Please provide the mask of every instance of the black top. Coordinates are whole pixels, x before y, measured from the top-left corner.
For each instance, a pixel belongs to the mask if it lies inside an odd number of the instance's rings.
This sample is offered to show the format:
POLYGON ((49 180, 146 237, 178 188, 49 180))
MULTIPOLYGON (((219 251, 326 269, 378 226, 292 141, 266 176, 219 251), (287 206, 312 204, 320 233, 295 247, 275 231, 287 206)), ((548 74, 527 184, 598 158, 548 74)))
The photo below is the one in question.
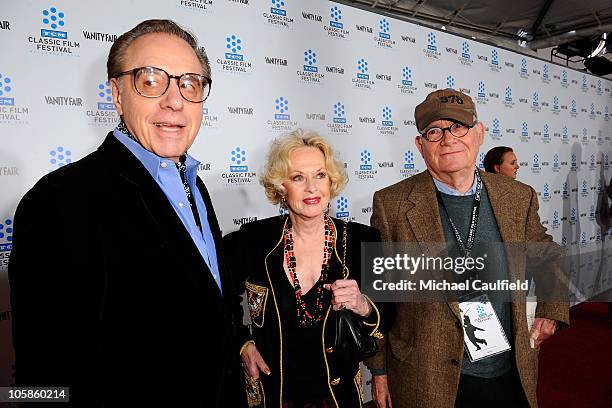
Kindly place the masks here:
MULTIPOLYGON (((322 319, 313 327, 299 327, 297 321, 296 300, 294 288, 286 277, 280 289, 279 302, 281 319, 286 323, 284 330, 285 339, 284 356, 286 374, 285 393, 287 400, 304 400, 314 398, 320 398, 327 394, 327 378, 323 358, 320 347, 323 324, 322 319)), ((309 306, 313 304, 316 296, 316 288, 324 283, 319 279, 316 284, 306 293, 302 295, 302 299, 309 306)), ((331 297, 326 290, 324 301, 325 308, 331 304, 331 297)), ((284 268, 280 273, 286 275, 284 268)))

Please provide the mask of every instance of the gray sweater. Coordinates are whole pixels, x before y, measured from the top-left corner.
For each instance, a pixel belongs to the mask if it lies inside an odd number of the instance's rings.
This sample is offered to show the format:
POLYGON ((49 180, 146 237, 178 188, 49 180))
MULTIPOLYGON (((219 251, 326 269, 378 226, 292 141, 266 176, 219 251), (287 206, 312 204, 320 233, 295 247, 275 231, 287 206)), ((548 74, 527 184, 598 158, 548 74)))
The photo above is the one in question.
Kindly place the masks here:
MULTIPOLYGON (((476 233, 472 256, 477 257, 487 253, 484 270, 479 273, 479 278, 484 282, 508 278, 508 270, 505 252, 501 244, 502 240, 499 229, 485 188, 483 184, 476 233)), ((512 368, 512 351, 507 351, 472 363, 465 352, 461 372, 467 375, 485 378, 499 377, 512 368)), ((460 234, 465 245, 467 240, 474 195, 456 196, 440 193, 442 199, 448 212, 460 234)), ((506 298, 498 293, 488 293, 490 300, 511 345, 513 345, 511 306, 506 298)), ((439 211, 446 240, 448 244, 450 256, 463 256, 457 247, 456 239, 444 208, 440 205, 439 211)))

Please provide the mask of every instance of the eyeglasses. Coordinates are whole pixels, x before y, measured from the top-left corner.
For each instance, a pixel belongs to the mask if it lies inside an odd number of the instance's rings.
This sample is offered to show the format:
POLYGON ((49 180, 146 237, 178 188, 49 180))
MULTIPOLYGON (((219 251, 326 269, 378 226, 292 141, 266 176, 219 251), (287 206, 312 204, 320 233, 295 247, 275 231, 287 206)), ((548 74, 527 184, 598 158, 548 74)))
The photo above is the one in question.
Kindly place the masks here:
POLYGON ((447 130, 454 136, 459 138, 464 136, 468 133, 470 129, 474 127, 475 123, 473 125, 469 126, 459 122, 454 122, 451 126, 443 128, 439 127, 434 127, 430 128, 420 135, 425 139, 430 142, 436 142, 440 141, 443 137, 446 130, 447 130))
POLYGON ((149 98, 155 98, 164 95, 170 86, 170 79, 177 79, 179 91, 182 97, 189 102, 200 103, 206 100, 209 96, 212 82, 211 78, 201 75, 193 73, 185 73, 181 75, 170 75, 164 70, 159 68, 148 66, 136 68, 116 74, 114 78, 130 74, 133 76, 133 83, 136 90, 141 96, 149 98))

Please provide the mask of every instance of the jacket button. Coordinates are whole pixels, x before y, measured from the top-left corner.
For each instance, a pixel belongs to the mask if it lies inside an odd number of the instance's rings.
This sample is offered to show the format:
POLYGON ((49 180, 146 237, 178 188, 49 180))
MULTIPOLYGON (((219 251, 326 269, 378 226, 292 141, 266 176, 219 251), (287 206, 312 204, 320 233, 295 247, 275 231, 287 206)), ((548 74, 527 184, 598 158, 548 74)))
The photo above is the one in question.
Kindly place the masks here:
POLYGON ((338 378, 336 378, 331 381, 331 385, 335 386, 339 384, 341 380, 339 376, 338 378))
POLYGON ((458 360, 454 359, 451 359, 451 364, 455 366, 458 366, 459 364, 458 360))
POLYGON ((329 347, 325 349, 326 353, 329 354, 333 353, 334 349, 333 347, 329 347))

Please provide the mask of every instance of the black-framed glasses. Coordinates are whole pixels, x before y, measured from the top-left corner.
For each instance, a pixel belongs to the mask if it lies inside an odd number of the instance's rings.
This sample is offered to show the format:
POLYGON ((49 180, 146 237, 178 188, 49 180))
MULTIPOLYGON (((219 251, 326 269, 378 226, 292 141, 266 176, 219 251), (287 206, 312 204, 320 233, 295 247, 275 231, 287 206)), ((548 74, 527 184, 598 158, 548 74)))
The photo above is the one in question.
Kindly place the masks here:
POLYGON ((212 82, 211 78, 201 75, 193 73, 185 73, 181 75, 170 75, 164 70, 160 68, 149 66, 136 68, 116 74, 113 78, 117 78, 121 76, 131 74, 133 78, 133 83, 136 90, 142 97, 153 98, 160 97, 166 93, 170 85, 170 80, 173 78, 177 80, 178 85, 181 96, 187 101, 195 103, 200 103, 206 100, 209 96, 212 82))
POLYGON ((430 142, 435 142, 439 141, 443 138, 444 134, 447 130, 454 136, 459 138, 464 136, 468 133, 470 129, 474 127, 475 123, 470 126, 464 124, 460 122, 454 122, 451 126, 443 128, 439 127, 431 127, 421 134, 421 136, 430 142))

